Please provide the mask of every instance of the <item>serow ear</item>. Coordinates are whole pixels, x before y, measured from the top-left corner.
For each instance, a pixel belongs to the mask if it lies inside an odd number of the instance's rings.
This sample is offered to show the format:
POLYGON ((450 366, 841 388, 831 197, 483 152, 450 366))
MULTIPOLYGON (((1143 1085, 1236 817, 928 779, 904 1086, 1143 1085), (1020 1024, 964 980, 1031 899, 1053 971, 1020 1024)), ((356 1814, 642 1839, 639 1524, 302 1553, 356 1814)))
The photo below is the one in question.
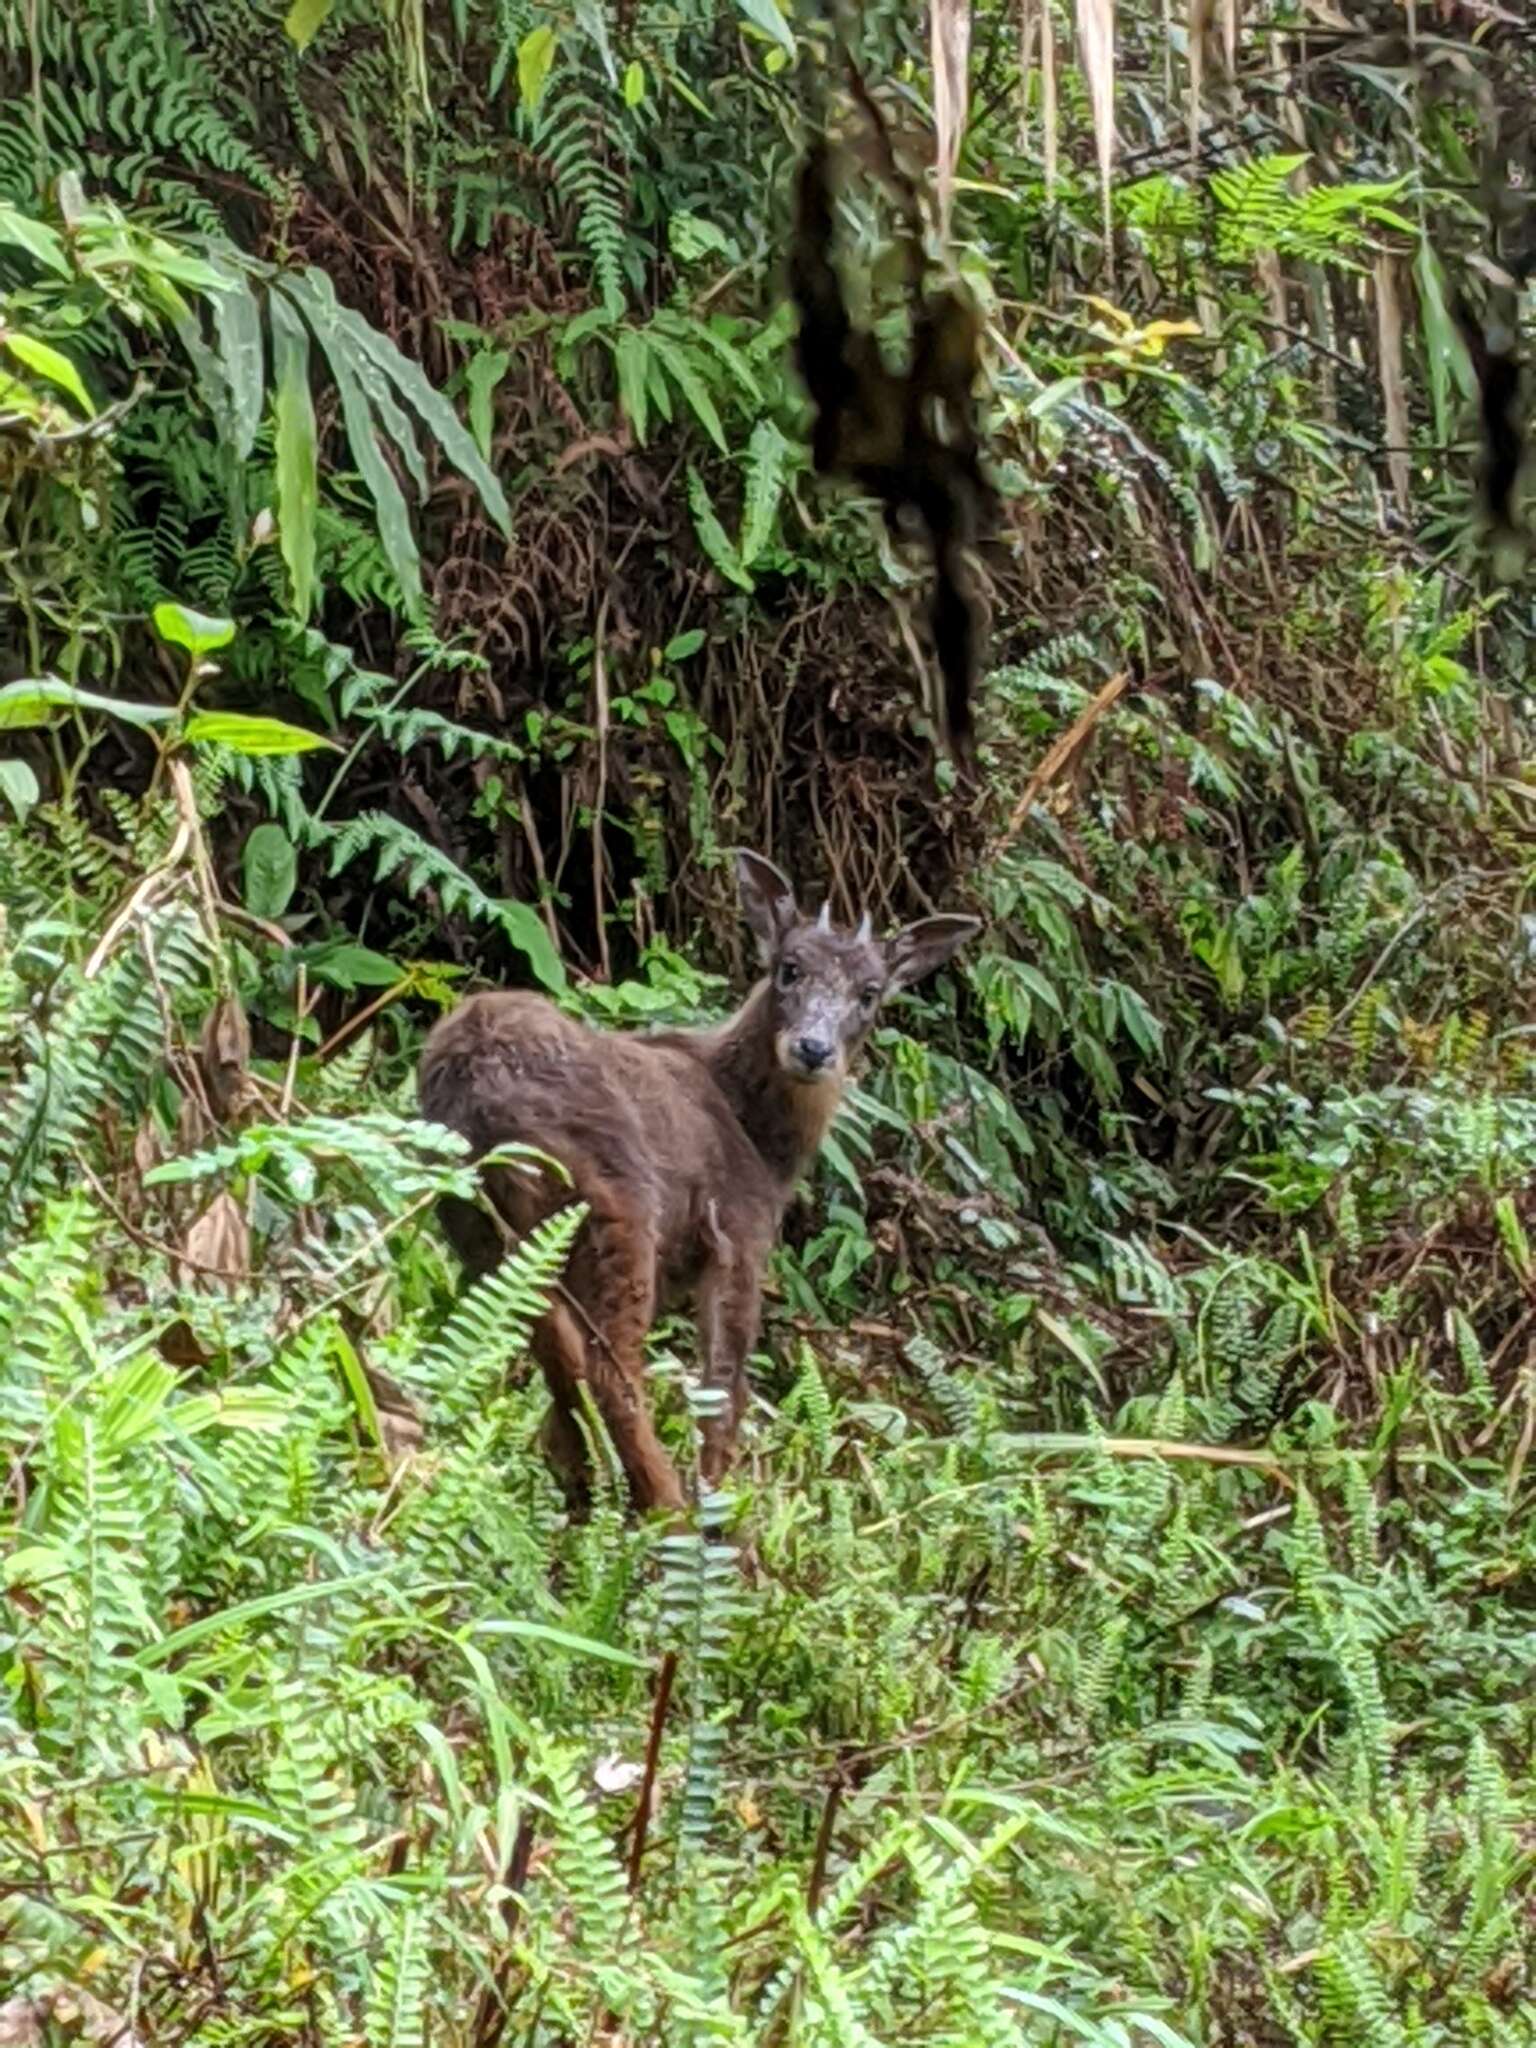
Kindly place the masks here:
POLYGON ((735 857, 738 882, 745 918, 757 941, 760 959, 765 965, 773 959, 785 934, 800 921, 793 885, 771 861, 751 851, 738 850, 735 857))
POLYGON ((889 993, 914 984, 942 966, 970 939, 982 929, 982 921, 972 917, 956 915, 939 915, 920 920, 898 932, 885 943, 889 993))

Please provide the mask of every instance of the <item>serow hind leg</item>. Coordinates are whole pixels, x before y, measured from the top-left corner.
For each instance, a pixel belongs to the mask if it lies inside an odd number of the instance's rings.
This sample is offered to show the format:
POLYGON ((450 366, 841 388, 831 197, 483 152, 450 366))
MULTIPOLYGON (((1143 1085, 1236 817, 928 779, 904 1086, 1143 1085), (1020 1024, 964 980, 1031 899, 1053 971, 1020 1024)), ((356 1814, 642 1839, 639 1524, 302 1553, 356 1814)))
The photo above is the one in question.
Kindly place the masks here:
POLYGON ((704 1384, 725 1396, 722 1405, 701 1423, 700 1474, 708 1486, 718 1486, 732 1463, 740 1425, 750 1394, 746 1363, 757 1342, 761 1310, 759 1264, 726 1248, 713 1259, 701 1278, 698 1295, 700 1360, 704 1384))
POLYGON ((569 1284, 590 1326, 584 1331, 587 1381, 626 1475, 633 1504, 641 1514, 656 1509, 680 1512, 686 1503, 679 1477, 655 1430, 646 1387, 645 1343, 655 1312, 656 1245, 617 1205, 608 1209, 589 1196, 591 1211, 579 1258, 573 1262, 569 1284))
POLYGON ((577 1321, 570 1310, 558 1302, 549 1309, 535 1332, 532 1348, 542 1370, 552 1402, 540 1434, 541 1448, 574 1520, 586 1520, 591 1505, 592 1479, 589 1444, 579 1422, 580 1386, 586 1367, 585 1347, 577 1321))

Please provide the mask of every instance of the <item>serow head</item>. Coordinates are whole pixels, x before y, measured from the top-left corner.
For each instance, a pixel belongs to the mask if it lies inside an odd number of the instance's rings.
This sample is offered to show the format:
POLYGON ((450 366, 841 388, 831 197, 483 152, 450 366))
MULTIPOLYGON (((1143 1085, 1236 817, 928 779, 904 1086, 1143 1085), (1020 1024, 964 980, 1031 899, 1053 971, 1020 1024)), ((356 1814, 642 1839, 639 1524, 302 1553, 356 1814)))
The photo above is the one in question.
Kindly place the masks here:
POLYGON ((799 1083, 841 1087, 887 996, 933 973, 982 928, 980 919, 945 914, 925 918, 882 940, 875 937, 868 913, 855 931, 834 926, 826 904, 815 918, 807 918, 797 905, 792 884, 772 862, 754 852, 742 851, 735 856, 743 907, 768 978, 775 1052, 780 1070, 799 1083))

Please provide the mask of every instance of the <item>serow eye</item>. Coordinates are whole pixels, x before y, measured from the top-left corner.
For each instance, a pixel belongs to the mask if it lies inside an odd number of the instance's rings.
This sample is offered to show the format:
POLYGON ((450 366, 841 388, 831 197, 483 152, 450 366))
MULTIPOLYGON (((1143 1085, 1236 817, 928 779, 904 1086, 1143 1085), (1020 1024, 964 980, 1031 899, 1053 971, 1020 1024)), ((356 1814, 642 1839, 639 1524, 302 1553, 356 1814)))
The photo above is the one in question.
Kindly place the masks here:
POLYGON ((881 992, 879 985, 870 984, 864 987, 860 993, 861 1004, 866 1008, 872 1007, 878 999, 881 992))
POLYGON ((778 977, 780 987, 788 989, 798 983, 801 978, 801 970, 794 963, 786 961, 780 964, 778 977))

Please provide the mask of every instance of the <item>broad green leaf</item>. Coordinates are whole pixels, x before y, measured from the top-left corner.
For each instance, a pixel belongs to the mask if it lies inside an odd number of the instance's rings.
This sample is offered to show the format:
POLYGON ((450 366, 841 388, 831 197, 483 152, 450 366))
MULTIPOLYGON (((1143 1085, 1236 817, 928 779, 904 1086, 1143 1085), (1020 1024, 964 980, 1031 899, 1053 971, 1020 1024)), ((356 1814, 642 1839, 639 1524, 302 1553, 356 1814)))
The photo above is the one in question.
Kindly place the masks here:
POLYGON ((688 495, 696 531, 708 557, 724 576, 743 590, 750 592, 755 588, 752 578, 743 566, 715 511, 704 481, 693 466, 688 466, 688 495))
POLYGON ((448 400, 433 386, 419 367, 355 313, 344 313, 343 320, 364 353, 394 385, 434 437, 446 458, 474 484, 498 529, 509 538, 511 534, 511 513, 501 484, 448 400))
POLYGON ((234 408, 225 367, 219 352, 207 344, 197 315, 182 301, 183 311, 173 318, 174 329, 195 371, 199 392, 213 420, 219 441, 232 449, 236 438, 234 408))
POLYGON ((291 900, 297 879, 297 856, 293 843, 281 826, 269 821, 257 825, 246 840, 242 858, 244 906, 255 915, 269 919, 280 918, 291 900))
POLYGON ((329 281, 313 271, 285 280, 282 287, 301 306, 325 352, 342 405, 343 419, 351 452, 375 505, 380 540, 400 590, 406 614, 419 623, 425 611, 419 556, 404 495, 378 444, 376 423, 363 386, 355 371, 353 341, 344 329, 329 281))
POLYGON ((280 548, 289 578, 294 611, 301 620, 309 620, 315 598, 316 526, 318 499, 317 435, 309 375, 309 343, 307 331, 286 299, 273 292, 270 303, 276 385, 275 404, 276 477, 280 548))
POLYGON ((226 290, 212 295, 213 318, 219 345, 220 363, 228 398, 230 438, 236 460, 244 462, 253 449, 262 414, 265 391, 265 370, 260 307, 245 277, 233 273, 226 290))
POLYGON ((1151 1010, 1136 990, 1124 984, 1115 984, 1119 1013, 1127 1031, 1141 1052, 1149 1059, 1161 1056, 1164 1034, 1162 1022, 1151 1010))
POLYGON ((684 394, 694 414, 720 452, 728 453, 728 444, 714 402, 687 350, 672 338, 653 330, 648 337, 653 356, 659 360, 684 394))
POLYGON ((406 971, 386 956, 367 947, 347 942, 334 942, 298 950, 294 956, 312 978, 348 992, 360 987, 392 987, 406 979, 406 971))
POLYGON ((27 763, 17 760, 0 760, 0 794, 9 804, 19 821, 38 803, 40 793, 35 773, 27 763))
POLYGON ((468 363, 465 374, 469 424, 482 458, 488 463, 491 459, 494 422, 493 400, 495 392, 511 365, 513 356, 509 350, 480 350, 468 363))
POLYGON ((21 248, 46 267, 57 274, 69 278, 70 270, 62 239, 52 228, 25 215, 9 204, 0 202, 0 242, 21 248))
POLYGON ((328 351, 342 407, 349 445, 364 482, 374 500, 381 542, 399 587, 406 615, 419 624, 425 615, 420 559, 405 498, 376 441, 377 429, 361 385, 339 355, 328 351))
POLYGON ((565 989, 567 981, 565 970, 542 919, 531 906, 512 899, 497 899, 498 915, 509 940, 524 955, 536 977, 547 990, 558 993, 565 989))
POLYGON ((283 22, 285 31, 298 50, 304 51, 332 12, 334 0, 294 0, 283 22))
POLYGON ((718 255, 728 258, 734 253, 734 246, 724 232, 707 218, 680 210, 671 214, 668 220, 668 241, 672 251, 682 262, 694 262, 707 255, 718 255))
POLYGON ((633 429, 636 440, 641 446, 645 446, 648 411, 648 379, 651 368, 650 352, 644 335, 636 329, 626 328, 619 334, 615 346, 615 357, 621 406, 633 429))
POLYGON ((156 632, 167 643, 181 647, 196 659, 227 645, 234 639, 236 629, 234 621, 202 614, 174 602, 163 602, 154 607, 152 618, 156 632))
POLYGON ((68 710, 91 711, 109 714, 136 725, 145 726, 169 721, 174 715, 173 707, 141 704, 111 698, 72 686, 55 677, 19 680, 0 689, 0 731, 45 726, 57 712, 68 710))
POLYGON ((775 0, 737 0, 739 11, 756 27, 777 43, 790 59, 796 55, 796 43, 792 32, 775 0))
MULTIPOLYGON (((761 389, 746 355, 708 322, 691 320, 686 323, 689 339, 715 356, 754 405, 762 403, 761 389)), ((662 321, 669 321, 672 316, 663 314, 662 321)))
POLYGON ((331 1330, 330 1351, 340 1370, 353 1404, 354 1410, 365 1434, 375 1447, 383 1448, 384 1437, 374 1393, 355 1348, 340 1327, 331 1330))
MULTIPOLYGON (((398 364, 413 369, 386 338, 378 335, 359 314, 341 306, 325 273, 313 270, 303 274, 302 282, 314 325, 340 383, 339 353, 345 353, 346 374, 355 380, 377 426, 396 447, 419 496, 424 499, 428 489, 427 472, 412 425, 398 405, 384 373, 393 375, 398 364), (378 352, 371 344, 383 344, 378 352)), ((418 370, 414 372, 430 392, 431 388, 418 370)), ((471 439, 463 437, 478 462, 471 439)))
POLYGON ((609 86, 618 84, 618 75, 612 52, 608 29, 609 0, 574 0, 574 15, 577 28, 596 51, 604 74, 609 86))
POLYGON ((644 99, 647 83, 645 66, 636 58, 630 62, 625 70, 622 89, 624 103, 631 108, 638 106, 644 99))
POLYGON ((740 554, 744 566, 754 562, 772 535, 782 495, 790 446, 774 422, 763 418, 754 427, 748 447, 740 554))
POLYGON ((608 303, 600 303, 586 309, 561 327, 557 349, 557 373, 563 378, 569 377, 575 364, 580 346, 589 336, 599 333, 611 334, 617 315, 608 303))
POLYGON ((663 658, 669 662, 685 660, 698 651, 706 639, 704 629, 692 629, 673 638, 664 649, 663 658))
POLYGON ((1449 309, 1444 276, 1438 257, 1427 238, 1420 237, 1413 268, 1419 300, 1426 362, 1431 392, 1436 442, 1444 447, 1451 435, 1450 387, 1453 379, 1463 398, 1470 397, 1476 384, 1466 344, 1449 309))
POLYGON ((190 717, 183 730, 183 737, 188 743, 219 744, 244 757, 287 755, 335 746, 326 737, 269 717, 226 712, 203 712, 190 717))
POLYGON ((518 46, 518 79, 520 99, 531 109, 537 107, 547 83, 557 51, 558 41, 556 31, 548 25, 540 25, 529 32, 518 46))
POLYGON ((323 272, 312 270, 284 281, 286 286, 300 302, 336 370, 339 355, 344 354, 350 376, 366 387, 366 372, 355 358, 381 372, 434 436, 445 457, 476 486, 484 504, 503 535, 511 536, 511 515, 504 491, 451 404, 434 388, 421 369, 359 315, 338 305, 329 279, 323 272))
POLYGON ((3 332, 0 340, 12 355, 33 373, 67 392, 85 414, 93 417, 96 409, 74 364, 57 349, 33 336, 15 332, 3 332))

